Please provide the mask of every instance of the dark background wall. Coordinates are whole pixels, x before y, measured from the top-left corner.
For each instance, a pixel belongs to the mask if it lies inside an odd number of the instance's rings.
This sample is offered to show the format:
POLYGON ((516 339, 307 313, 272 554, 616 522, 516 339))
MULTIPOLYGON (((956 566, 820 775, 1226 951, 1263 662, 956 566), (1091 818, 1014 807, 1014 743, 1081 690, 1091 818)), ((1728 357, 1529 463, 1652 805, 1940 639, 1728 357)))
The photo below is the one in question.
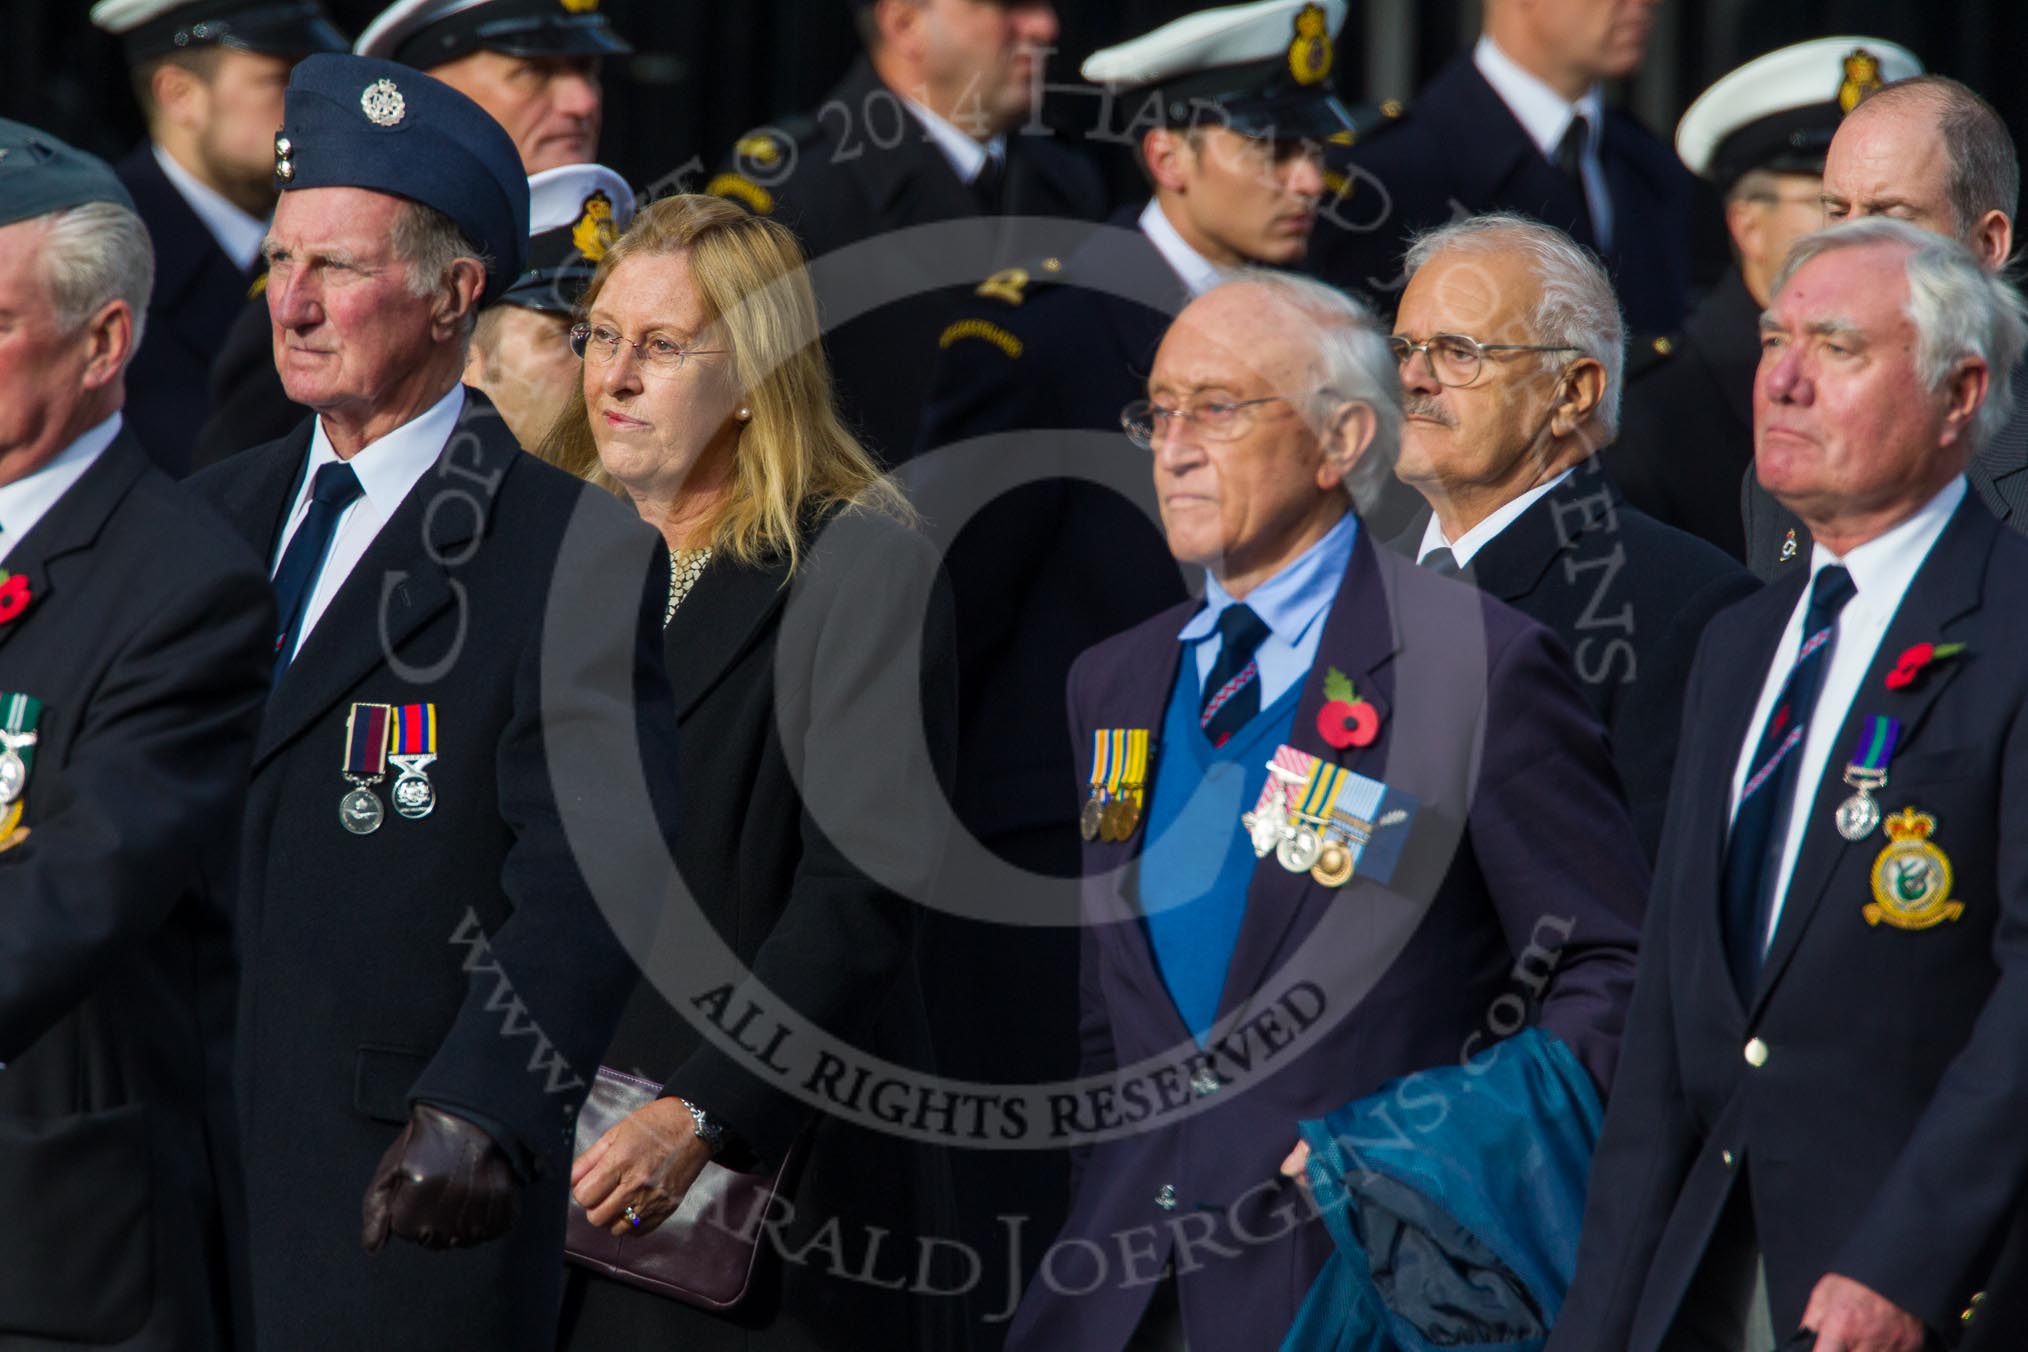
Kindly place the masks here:
MULTIPOLYGON (((640 50, 607 69, 609 106, 602 157, 640 185, 656 182, 687 162, 714 166, 741 132, 818 104, 858 50, 845 0, 607 0, 603 9, 640 50)), ((2028 52, 2028 5, 2018 0, 1665 0, 1648 66, 1623 94, 1652 127, 1666 136, 1684 107, 1709 81, 1746 58, 1805 37, 1842 33, 1871 34, 1905 42, 1936 70, 1964 79, 1995 102, 2021 140, 2028 129, 2028 84, 2021 75, 2028 52)), ((42 126, 107 155, 120 153, 140 135, 116 43, 88 26, 88 0, 0 0, 0 114, 42 126)), ((1355 0, 1341 55, 1341 87, 1369 98, 1407 97, 1478 29, 1478 0, 1355 0)), ((1058 0, 1064 35, 1049 78, 1069 83, 1085 54, 1201 6, 1185 0, 1058 0)), ((1058 95, 1048 102, 1046 118, 1072 136, 1095 115, 1095 101, 1058 95)), ((355 34, 380 7, 374 0, 326 0, 340 24, 355 34)), ((1129 172, 1115 149, 1095 147, 1124 185, 1129 172)))

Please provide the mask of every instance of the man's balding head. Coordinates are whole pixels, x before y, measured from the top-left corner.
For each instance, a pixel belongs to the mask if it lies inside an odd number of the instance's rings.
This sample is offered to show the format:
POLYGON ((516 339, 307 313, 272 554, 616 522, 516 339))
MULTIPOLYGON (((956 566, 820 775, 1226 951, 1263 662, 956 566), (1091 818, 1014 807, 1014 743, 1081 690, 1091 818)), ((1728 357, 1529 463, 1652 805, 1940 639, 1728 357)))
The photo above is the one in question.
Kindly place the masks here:
POLYGON ((2011 253, 2020 182, 2019 162, 2009 129, 1987 102, 1963 84, 1942 76, 1928 75, 1890 84, 1863 101, 1841 125, 1828 151, 1823 187, 1826 221, 1831 224, 1873 216, 1889 216, 1962 241, 1990 270, 2002 267, 2011 253))

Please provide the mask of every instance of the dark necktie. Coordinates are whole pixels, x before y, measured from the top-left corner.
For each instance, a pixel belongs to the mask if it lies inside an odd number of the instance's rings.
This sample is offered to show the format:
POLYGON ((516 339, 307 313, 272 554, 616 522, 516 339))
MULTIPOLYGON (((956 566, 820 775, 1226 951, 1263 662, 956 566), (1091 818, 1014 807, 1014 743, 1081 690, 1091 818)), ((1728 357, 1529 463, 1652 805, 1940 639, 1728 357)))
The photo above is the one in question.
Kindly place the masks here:
POLYGON ((998 214, 1002 211, 1005 183, 1005 164, 1002 156, 989 153, 972 182, 971 186, 983 212, 989 215, 998 214))
POLYGON ((1788 818, 1807 729, 1835 643, 1837 615, 1857 591, 1846 569, 1829 565, 1814 577, 1798 655, 1757 743, 1729 836, 1724 868, 1721 916, 1728 967, 1742 1001, 1750 1002, 1759 973, 1788 818))
POLYGON ((1261 693, 1255 654, 1270 628, 1245 604, 1233 604, 1220 614, 1216 625, 1224 641, 1205 683, 1205 698, 1200 715, 1200 726, 1213 746, 1221 746, 1261 710, 1261 693))
POLYGON ((1589 196, 1585 183, 1582 170, 1584 156, 1589 144, 1590 124, 1586 117, 1579 115, 1574 117, 1557 147, 1554 159, 1555 166, 1568 177, 1583 208, 1583 220, 1595 240, 1597 233, 1597 222, 1592 219, 1589 196))
POLYGON ((1462 574, 1452 550, 1446 547, 1440 547, 1431 551, 1421 559, 1420 566, 1440 576, 1455 578, 1462 574))
POLYGON ((278 630, 271 684, 277 686, 294 650, 312 592, 331 545, 338 520, 346 507, 364 492, 350 463, 335 461, 320 468, 314 478, 309 506, 282 558, 273 578, 278 610, 278 630))

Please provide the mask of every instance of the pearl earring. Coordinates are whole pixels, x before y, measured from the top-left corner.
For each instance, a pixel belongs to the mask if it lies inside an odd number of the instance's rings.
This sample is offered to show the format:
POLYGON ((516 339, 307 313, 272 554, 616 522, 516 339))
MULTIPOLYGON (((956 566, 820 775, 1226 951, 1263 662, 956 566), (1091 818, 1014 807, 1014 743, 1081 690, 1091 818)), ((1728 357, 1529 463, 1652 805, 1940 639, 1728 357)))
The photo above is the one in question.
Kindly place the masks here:
POLYGON ((750 408, 741 405, 736 414, 737 420, 743 423, 749 421, 752 415, 750 408))

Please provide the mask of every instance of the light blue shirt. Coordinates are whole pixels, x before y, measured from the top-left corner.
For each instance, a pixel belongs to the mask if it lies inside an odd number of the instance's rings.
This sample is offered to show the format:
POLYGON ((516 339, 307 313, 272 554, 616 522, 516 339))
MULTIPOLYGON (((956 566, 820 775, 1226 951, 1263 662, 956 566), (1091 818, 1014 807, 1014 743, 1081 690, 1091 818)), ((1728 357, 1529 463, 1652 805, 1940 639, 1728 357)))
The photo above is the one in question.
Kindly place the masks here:
MULTIPOLYGON (((1357 539, 1358 518, 1350 509, 1327 534, 1243 599, 1271 630, 1255 653, 1263 709, 1307 676, 1321 644, 1322 621, 1339 588, 1357 539)), ((1177 636, 1182 643, 1194 644, 1198 687, 1204 686, 1224 641, 1216 625, 1223 611, 1237 602, 1208 572, 1203 607, 1189 620, 1177 636)))

